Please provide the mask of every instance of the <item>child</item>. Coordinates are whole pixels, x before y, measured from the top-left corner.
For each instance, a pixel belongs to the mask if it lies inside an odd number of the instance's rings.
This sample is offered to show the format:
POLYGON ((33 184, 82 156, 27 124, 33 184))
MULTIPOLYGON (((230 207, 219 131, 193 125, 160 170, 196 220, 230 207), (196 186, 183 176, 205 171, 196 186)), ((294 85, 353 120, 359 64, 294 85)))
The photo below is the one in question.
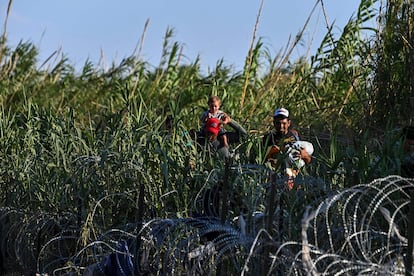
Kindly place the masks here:
POLYGON ((228 147, 228 143, 227 138, 225 131, 221 126, 231 122, 231 118, 227 114, 220 110, 221 102, 220 98, 216 96, 211 96, 208 100, 208 105, 209 109, 204 112, 201 117, 202 128, 201 132, 212 141, 218 138, 220 142, 224 147, 228 147))

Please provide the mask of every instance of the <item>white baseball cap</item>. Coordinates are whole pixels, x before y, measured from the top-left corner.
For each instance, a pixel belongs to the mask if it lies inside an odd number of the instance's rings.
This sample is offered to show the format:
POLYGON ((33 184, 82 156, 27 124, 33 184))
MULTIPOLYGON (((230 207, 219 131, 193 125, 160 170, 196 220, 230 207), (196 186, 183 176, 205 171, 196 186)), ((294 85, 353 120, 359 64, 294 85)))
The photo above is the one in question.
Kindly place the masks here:
POLYGON ((285 108, 277 108, 274 113, 274 117, 278 116, 282 116, 286 118, 289 118, 289 111, 285 108))

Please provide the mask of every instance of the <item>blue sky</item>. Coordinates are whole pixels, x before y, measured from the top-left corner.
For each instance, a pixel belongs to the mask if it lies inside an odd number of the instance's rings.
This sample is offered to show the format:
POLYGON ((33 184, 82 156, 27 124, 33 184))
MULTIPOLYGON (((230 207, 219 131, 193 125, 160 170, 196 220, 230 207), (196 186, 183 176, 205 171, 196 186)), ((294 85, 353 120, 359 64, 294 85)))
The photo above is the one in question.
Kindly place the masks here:
MULTIPOLYGON (((83 65, 87 58, 97 64, 103 51, 105 64, 109 64, 131 55, 138 44, 143 33, 145 22, 149 20, 141 56, 146 61, 155 66, 159 64, 164 35, 168 27, 174 29, 173 40, 183 45, 184 62, 193 62, 198 54, 201 60, 202 69, 213 68, 218 60, 223 58, 225 64, 240 71, 252 40, 253 32, 261 1, 245 0, 211 0, 207 1, 191 0, 148 0, 144 1, 134 0, 113 1, 103 0, 14 0, 12 5, 7 27, 8 46, 14 47, 20 40, 33 42, 40 50, 40 63, 59 48, 69 59, 72 64, 78 67, 83 65)), ((317 0, 265 0, 258 27, 257 34, 274 56, 287 44, 290 36, 294 37, 304 25, 317 0)), ((323 0, 329 24, 335 23, 334 32, 339 35, 344 25, 357 11, 360 0, 323 0)), ((297 48, 292 58, 306 55, 308 48, 314 52, 326 32, 326 24, 319 4, 304 35, 303 45, 297 48)), ((5 18, 8 1, 4 0, 0 2, 0 18, 5 18)))

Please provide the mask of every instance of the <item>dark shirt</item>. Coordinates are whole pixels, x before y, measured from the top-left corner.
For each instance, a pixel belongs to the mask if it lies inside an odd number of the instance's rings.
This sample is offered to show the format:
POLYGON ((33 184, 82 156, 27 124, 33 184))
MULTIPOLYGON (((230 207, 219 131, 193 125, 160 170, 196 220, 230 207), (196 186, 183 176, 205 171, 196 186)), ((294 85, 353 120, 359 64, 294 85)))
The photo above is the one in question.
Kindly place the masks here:
POLYGON ((283 135, 282 133, 271 132, 264 135, 263 140, 263 144, 266 148, 274 145, 279 146, 283 146, 292 144, 295 142, 300 140, 299 134, 296 130, 290 129, 287 134, 283 135))

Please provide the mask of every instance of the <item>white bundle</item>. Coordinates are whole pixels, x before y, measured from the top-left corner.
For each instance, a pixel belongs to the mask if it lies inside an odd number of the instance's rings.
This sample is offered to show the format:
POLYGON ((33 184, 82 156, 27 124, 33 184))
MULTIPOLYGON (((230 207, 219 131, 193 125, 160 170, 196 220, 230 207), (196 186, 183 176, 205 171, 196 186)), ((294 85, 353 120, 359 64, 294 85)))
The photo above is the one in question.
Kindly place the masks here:
POLYGON ((299 152, 303 149, 311 156, 313 154, 314 150, 313 144, 307 141, 297 141, 291 145, 287 147, 287 153, 286 162, 289 168, 290 167, 301 168, 305 165, 305 161, 300 158, 299 152))

